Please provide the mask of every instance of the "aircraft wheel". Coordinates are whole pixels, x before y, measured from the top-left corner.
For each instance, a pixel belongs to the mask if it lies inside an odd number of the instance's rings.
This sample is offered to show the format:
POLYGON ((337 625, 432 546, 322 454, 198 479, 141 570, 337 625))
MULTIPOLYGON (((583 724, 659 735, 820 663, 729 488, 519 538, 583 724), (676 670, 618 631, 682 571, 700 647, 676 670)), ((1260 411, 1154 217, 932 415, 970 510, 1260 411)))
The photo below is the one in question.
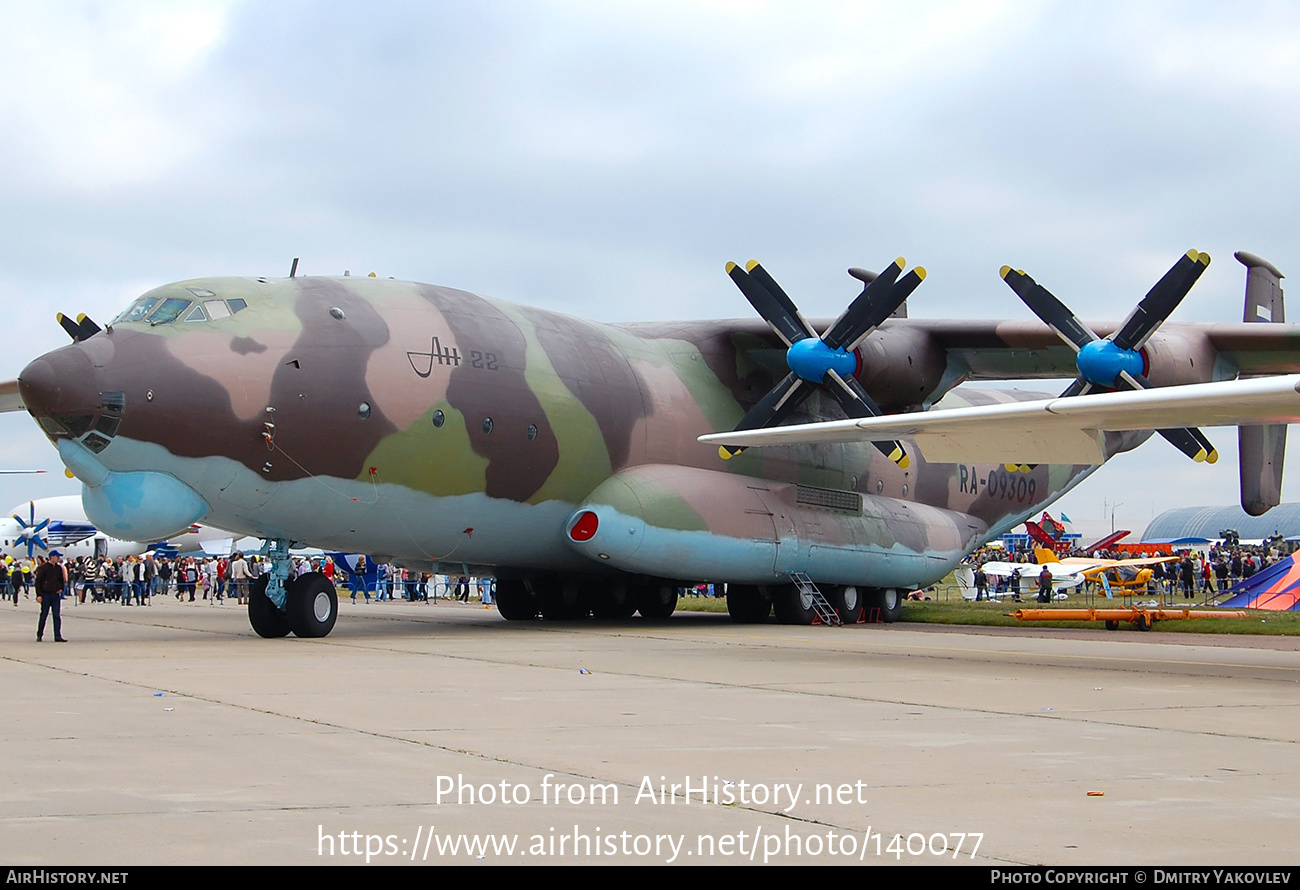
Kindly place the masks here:
POLYGON ((772 612, 772 602, 762 594, 758 587, 750 585, 734 585, 728 585, 726 597, 728 612, 733 622, 743 624, 758 624, 767 622, 772 612))
POLYGON ((497 609, 501 616, 507 620, 515 621, 536 619, 538 612, 538 606, 536 600, 522 579, 497 579, 496 601, 497 609))
POLYGON ((630 618, 636 612, 637 603, 632 591, 626 581, 620 580, 603 586, 600 590, 593 584, 588 597, 594 618, 610 620, 624 620, 630 618))
POLYGON ((816 617, 812 594, 803 592, 794 584, 771 588, 773 608, 779 623, 790 625, 811 625, 816 617))
POLYGON ((533 586, 542 616, 548 620, 573 620, 586 617, 589 611, 583 591, 577 582, 570 578, 549 577, 534 580, 533 586))
POLYGON ((333 585, 323 574, 314 572, 300 576, 289 583, 287 591, 287 621, 294 634, 301 638, 320 638, 328 635, 334 627, 337 617, 337 595, 333 585))
POLYGON ((677 587, 665 581, 654 580, 647 583, 637 590, 637 609, 643 618, 651 620, 661 620, 669 618, 675 610, 678 598, 677 587))
POLYGON ((288 616, 281 612, 265 594, 269 576, 263 575, 252 583, 248 605, 248 612, 250 624, 256 633, 263 638, 275 638, 287 636, 291 629, 288 616))
POLYGON ((884 623, 893 623, 900 619, 902 608, 902 593, 896 588, 877 589, 870 590, 864 601, 867 610, 876 609, 880 618, 884 623))
POLYGON ((834 587, 827 595, 828 602, 838 613, 842 622, 846 624, 857 624, 864 612, 864 598, 857 588, 853 586, 834 587))

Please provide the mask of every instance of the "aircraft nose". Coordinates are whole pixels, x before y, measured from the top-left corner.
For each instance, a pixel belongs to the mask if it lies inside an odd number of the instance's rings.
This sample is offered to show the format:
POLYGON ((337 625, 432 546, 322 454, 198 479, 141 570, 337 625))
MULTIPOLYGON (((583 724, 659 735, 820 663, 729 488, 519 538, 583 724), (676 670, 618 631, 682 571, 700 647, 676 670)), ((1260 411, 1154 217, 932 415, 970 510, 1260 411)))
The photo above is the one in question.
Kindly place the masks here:
POLYGON ((100 408, 100 396, 95 370, 88 356, 76 346, 67 346, 49 353, 34 360, 25 367, 18 377, 18 387, 25 407, 36 417, 70 417, 94 412, 100 408))

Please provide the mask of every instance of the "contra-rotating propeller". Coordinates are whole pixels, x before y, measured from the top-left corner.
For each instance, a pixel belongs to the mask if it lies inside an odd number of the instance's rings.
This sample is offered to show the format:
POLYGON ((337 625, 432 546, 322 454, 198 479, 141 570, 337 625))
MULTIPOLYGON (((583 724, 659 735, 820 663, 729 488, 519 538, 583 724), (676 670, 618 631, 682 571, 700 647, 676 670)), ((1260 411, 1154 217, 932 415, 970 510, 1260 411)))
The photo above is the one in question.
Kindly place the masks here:
MULTIPOLYGON (((1210 256, 1194 249, 1188 251, 1150 290, 1120 327, 1110 337, 1102 339, 1084 325, 1061 301, 1023 272, 1002 266, 1001 276, 1026 305, 1064 341, 1075 350, 1079 377, 1062 393, 1062 397, 1082 395, 1098 390, 1126 390, 1149 389, 1155 387, 1145 376, 1147 362, 1141 350, 1149 338, 1176 308, 1209 264, 1210 256)), ((1164 438, 1193 460, 1214 463, 1218 458, 1218 452, 1198 428, 1158 429, 1164 438)))
POLYGON ((79 314, 75 321, 62 313, 56 313, 56 318, 61 327, 67 332, 74 342, 81 342, 101 331, 100 327, 84 313, 79 314))
MULTIPOLYGON (((791 371, 742 418, 735 431, 758 429, 777 425, 807 399, 819 386, 826 388, 851 418, 879 416, 883 413, 856 379, 860 359, 856 350, 863 340, 901 305, 925 277, 925 269, 918 266, 900 278, 906 262, 901 256, 878 275, 852 268, 849 273, 865 283, 863 290, 832 325, 819 337, 798 310, 792 300, 758 262, 751 260, 744 269, 731 262, 725 266, 729 275, 756 310, 787 345, 786 362, 791 371)), ((899 441, 873 443, 880 452, 905 469, 910 459, 899 441)), ((740 453, 744 448, 721 446, 718 451, 725 460, 740 453)))

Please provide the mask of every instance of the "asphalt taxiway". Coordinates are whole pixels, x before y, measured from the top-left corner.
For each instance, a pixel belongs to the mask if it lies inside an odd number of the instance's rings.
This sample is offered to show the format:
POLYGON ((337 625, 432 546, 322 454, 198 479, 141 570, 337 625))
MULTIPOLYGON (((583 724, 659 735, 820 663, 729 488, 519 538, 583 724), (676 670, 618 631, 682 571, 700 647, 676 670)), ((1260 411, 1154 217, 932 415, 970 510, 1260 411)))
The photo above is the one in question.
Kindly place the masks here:
POLYGON ((148 607, 64 604, 66 645, 35 641, 35 602, 0 603, 0 708, 6 762, 0 806, 0 861, 16 865, 204 863, 357 864, 412 864, 926 862, 1006 864, 1294 864, 1300 812, 1300 640, 1033 629, 929 629, 905 624, 843 628, 732 625, 724 615, 680 612, 667 622, 510 623, 476 605, 342 604, 337 629, 325 640, 257 639, 240 608, 160 600, 148 607))

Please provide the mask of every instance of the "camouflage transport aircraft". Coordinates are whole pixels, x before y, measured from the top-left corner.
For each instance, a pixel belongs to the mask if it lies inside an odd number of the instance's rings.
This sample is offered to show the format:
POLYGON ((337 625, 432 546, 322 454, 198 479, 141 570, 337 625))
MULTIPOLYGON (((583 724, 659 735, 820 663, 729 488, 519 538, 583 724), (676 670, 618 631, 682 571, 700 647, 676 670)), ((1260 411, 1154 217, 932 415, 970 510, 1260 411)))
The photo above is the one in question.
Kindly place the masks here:
MULTIPOLYGON (((1300 329, 1258 323, 1160 326, 1204 269, 1209 256, 1190 250, 1121 325, 1082 326, 1059 301, 1025 274, 1004 268, 1003 277, 1045 323, 908 319, 904 302, 925 276, 898 260, 878 275, 853 268, 863 291, 836 321, 808 321, 761 265, 727 268, 761 320, 602 325, 448 288, 369 277, 210 278, 169 284, 144 294, 103 329, 85 317, 58 319, 75 342, 32 361, 8 388, 5 408, 30 412, 81 483, 87 517, 111 536, 156 540, 200 520, 269 541, 274 566, 250 604, 251 625, 262 636, 324 636, 338 615, 335 589, 318 573, 288 581, 289 543, 378 556, 416 569, 496 574, 500 612, 506 619, 665 617, 673 611, 679 584, 726 582, 729 611, 737 621, 811 622, 818 616, 854 621, 868 608, 888 622, 898 617, 901 592, 942 578, 966 553, 1044 508, 1109 457, 1144 441, 1150 425, 1195 460, 1218 457, 1194 422, 1275 424, 1242 429, 1243 499, 1258 511, 1278 502, 1284 423, 1300 417, 1295 379, 1263 376, 1300 371, 1300 329), (969 379, 1026 379, 1077 377, 1062 399, 1026 403, 1024 394, 953 387, 969 379), (796 436, 793 445, 741 450, 755 431, 796 436), (786 421, 842 421, 836 429, 766 428, 786 421), (697 437, 732 430, 721 450, 697 437), (1061 403, 1107 406, 1103 412, 1062 410, 1061 403)), ((1247 319, 1282 321, 1280 274, 1263 260, 1240 254, 1248 268, 1247 319)))

